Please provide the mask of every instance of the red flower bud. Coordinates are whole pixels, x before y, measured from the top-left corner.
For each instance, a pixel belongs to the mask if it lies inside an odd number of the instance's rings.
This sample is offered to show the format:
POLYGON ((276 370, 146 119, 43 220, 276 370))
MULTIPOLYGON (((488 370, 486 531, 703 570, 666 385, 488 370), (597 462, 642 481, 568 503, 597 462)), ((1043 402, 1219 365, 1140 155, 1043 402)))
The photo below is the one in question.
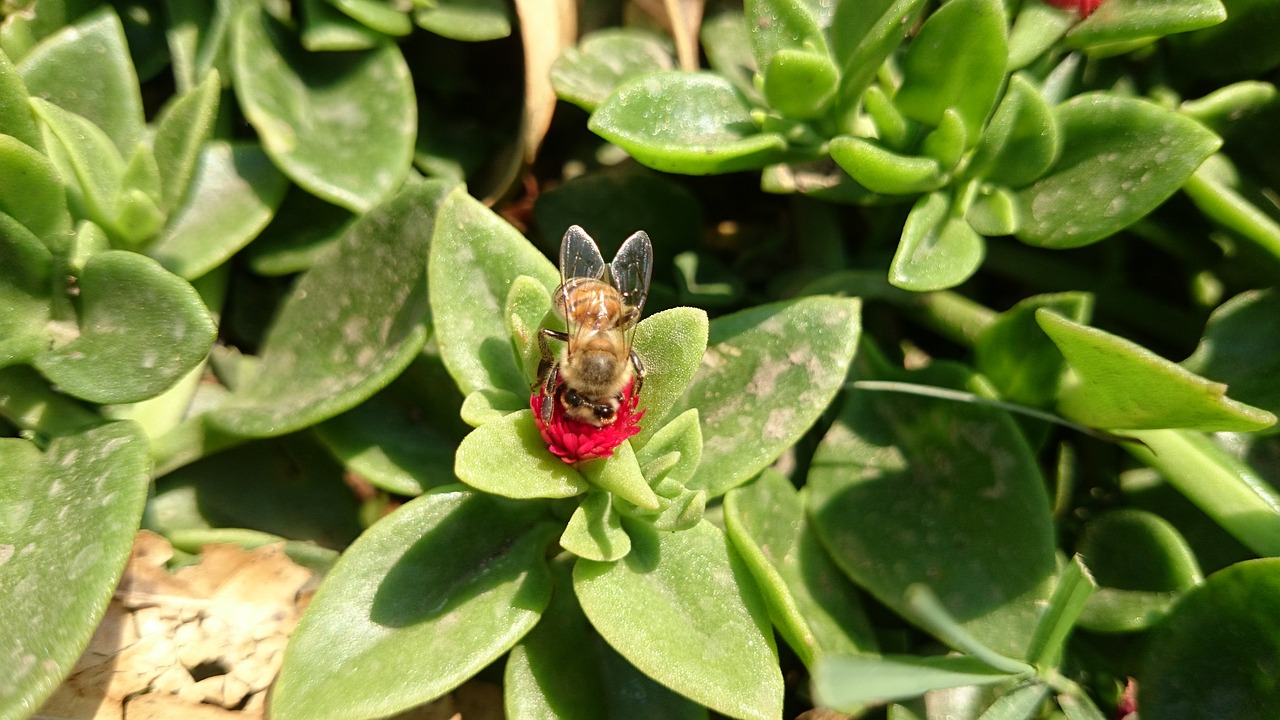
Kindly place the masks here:
POLYGON ((1087 18, 1101 4, 1102 0, 1045 0, 1050 4, 1056 7, 1066 10, 1076 10, 1081 18, 1087 18))
POLYGON ((566 417, 563 406, 552 397, 544 395, 540 386, 531 394, 530 403, 538 429, 549 450, 563 461, 570 464, 582 461, 611 456, 614 450, 624 441, 640 432, 639 423, 645 412, 636 412, 639 397, 633 394, 634 382, 627 386, 613 422, 600 428, 566 417), (543 405, 547 402, 553 403, 551 422, 544 423, 542 413, 543 405))

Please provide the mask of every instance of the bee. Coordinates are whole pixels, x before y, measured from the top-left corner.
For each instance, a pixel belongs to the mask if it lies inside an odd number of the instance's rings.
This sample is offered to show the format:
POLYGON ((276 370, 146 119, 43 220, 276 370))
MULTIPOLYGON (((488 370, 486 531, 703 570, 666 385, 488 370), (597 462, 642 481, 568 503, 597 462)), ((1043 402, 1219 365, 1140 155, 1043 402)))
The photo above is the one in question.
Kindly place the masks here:
MULTIPOLYGON (((565 321, 567 333, 542 327, 537 339, 541 356, 537 377, 544 396, 562 405, 566 417, 601 428, 613 423, 627 386, 634 379, 633 395, 640 391, 645 375, 644 366, 632 347, 632 337, 648 294, 652 267, 653 246, 645 231, 636 232, 624 241, 611 264, 606 264, 595 242, 581 227, 573 225, 565 233, 560 250, 561 283, 554 295, 554 312, 565 321), (551 353, 548 337, 565 343, 558 358, 551 353)), ((553 402, 542 403, 542 421, 551 422, 553 402)))

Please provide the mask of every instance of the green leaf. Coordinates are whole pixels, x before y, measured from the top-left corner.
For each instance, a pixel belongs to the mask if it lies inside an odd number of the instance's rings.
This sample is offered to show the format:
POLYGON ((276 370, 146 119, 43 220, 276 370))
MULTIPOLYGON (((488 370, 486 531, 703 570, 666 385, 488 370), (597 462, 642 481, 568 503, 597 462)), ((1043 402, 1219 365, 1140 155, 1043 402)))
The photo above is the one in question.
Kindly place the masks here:
POLYGON ((1105 0, 1088 18, 1076 25, 1067 33, 1063 45, 1070 48, 1085 48, 1097 45, 1141 40, 1206 28, 1223 22, 1228 15, 1220 0, 1162 0, 1158 2, 1144 2, 1140 0, 1105 0))
POLYGON ((300 34, 300 42, 304 49, 311 52, 326 52, 360 50, 366 50, 376 47, 383 38, 380 33, 357 21, 339 10, 326 0, 302 0, 302 13, 304 21, 300 34))
POLYGON ((420 351, 429 331, 425 263, 438 206, 448 189, 441 183, 429 182, 410 186, 357 221, 344 236, 338 251, 328 255, 299 280, 279 311, 263 343, 259 371, 211 415, 216 425, 240 435, 274 436, 306 427, 356 406, 396 377, 420 351))
POLYGON ((130 154, 144 137, 144 118, 138 79, 127 46, 123 26, 111 7, 103 7, 44 39, 18 66, 31 95, 48 101, 93 123, 109 138, 120 155, 130 154))
POLYGON ((175 210, 166 226, 147 252, 173 273, 190 280, 200 277, 223 263, 252 240, 269 222, 284 196, 289 183, 257 144, 213 142, 204 145, 185 202, 175 210))
POLYGON ((634 447, 643 448, 663 426, 663 421, 672 415, 703 361, 708 341, 709 325, 705 311, 693 308, 680 307, 663 311, 641 321, 635 332, 632 345, 646 367, 646 379, 641 392, 638 410, 644 412, 642 431, 630 441, 634 447))
POLYGON ((832 158, 857 182, 873 192, 888 194, 914 194, 931 191, 945 183, 946 179, 937 160, 931 157, 909 156, 896 153, 884 148, 874 141, 850 136, 838 136, 830 142, 828 148, 832 158))
POLYGON ((1224 22, 1192 33, 1181 34, 1168 38, 1165 44, 1178 72, 1186 76, 1228 79, 1260 77, 1280 64, 1280 48, 1269 41, 1280 28, 1280 17, 1270 0, 1222 0, 1228 14, 1224 22))
POLYGON ((478 427, 503 416, 529 407, 529 402, 526 398, 507 391, 494 388, 484 388, 473 392, 464 399, 460 412, 462 421, 472 427, 478 427))
POLYGON ((575 468, 551 454, 540 434, 531 410, 525 409, 488 421, 466 436, 457 450, 455 468, 456 477, 470 486, 488 493, 512 498, 560 498, 578 496, 591 487, 575 468))
POLYGON ((438 429, 424 422, 415 408, 397 402, 389 391, 376 395, 352 409, 316 426, 314 431, 328 449, 349 469, 379 488, 401 495, 416 496, 429 489, 456 482, 453 471, 456 443, 438 429))
POLYGON ((986 237, 1009 235, 1016 233, 1021 226, 1021 210, 1015 194, 998 186, 979 184, 964 215, 965 220, 975 232, 986 237))
POLYGON ((1015 188, 1031 183, 1045 173, 1056 161, 1061 150, 1062 141, 1054 117, 1053 111, 1035 86, 1021 73, 1011 77, 1005 94, 986 129, 970 163, 967 175, 1015 188))
POLYGON ((15 438, 0 439, 0 517, 4 517, 5 537, 0 553, 0 660, 6 669, 3 691, 0 695, 0 717, 13 718, 26 717, 52 693, 80 657, 112 597, 129 554, 149 486, 147 444, 136 424, 122 421, 54 440, 42 456, 29 441, 15 438))
POLYGON ((1032 720, 1043 705, 1049 694, 1049 686, 1036 682, 1027 682, 1005 692, 979 716, 977 720, 1032 720))
POLYGON ((803 120, 817 118, 825 112, 835 95, 839 80, 839 71, 827 54, 791 48, 782 48, 770 58, 763 72, 763 92, 770 107, 788 118, 803 120))
POLYGON ((1228 716, 1245 720, 1263 720, 1272 716, 1280 703, 1280 689, 1274 681, 1280 634, 1271 611, 1280 601, 1280 559, 1268 558, 1238 563, 1209 577, 1203 585, 1187 593, 1170 614, 1153 632, 1136 677, 1141 688, 1142 717, 1148 720, 1198 720, 1228 716))
POLYGON ((447 38, 463 41, 476 42, 505 38, 511 35, 512 23, 507 3, 500 0, 436 0, 414 11, 414 20, 420 27, 447 38))
POLYGON ((25 227, 9 216, 0 213, 0 306, 6 310, 0 316, 0 367, 28 362, 47 348, 50 310, 51 276, 53 257, 43 244, 25 227))
POLYGON ((755 125, 747 99, 728 79, 708 73, 689 73, 672 71, 649 74, 626 82, 595 110, 588 124, 592 131, 624 149, 639 162, 657 170, 695 175, 756 169, 783 159, 786 148, 786 140, 778 133, 764 133, 755 125))
POLYGON ((533 277, 523 275, 514 278, 504 305, 503 314, 523 378, 535 378, 542 358, 537 338, 543 321, 552 308, 551 296, 547 287, 533 277))
POLYGON ((735 547, 745 560, 764 596, 773 624, 806 666, 812 668, 816 658, 828 654, 848 654, 875 651, 875 637, 853 587, 822 549, 805 515, 802 496, 785 476, 773 470, 765 470, 755 482, 728 492, 724 504, 726 530, 735 547))
POLYGON ((217 114, 221 89, 221 79, 217 71, 211 71, 196 88, 175 97, 159 115, 152 144, 160 177, 163 196, 162 209, 169 211, 176 207, 188 193, 200 192, 198 188, 189 188, 197 169, 202 147, 211 134, 217 114))
POLYGON ((1079 623, 1088 629, 1104 632, 1132 632, 1146 629, 1160 620, 1178 594, 1202 582, 1203 577, 1193 551, 1175 527, 1155 514, 1135 509, 1122 509, 1108 512, 1090 520, 1077 545, 1077 552, 1102 588, 1090 600, 1079 623))
POLYGON ((658 497, 646 482, 631 446, 630 442, 622 442, 611 457, 597 459, 582 463, 579 468, 582 473, 592 484, 645 510, 655 510, 659 508, 658 497))
POLYGON ((1057 396, 1066 368, 1062 355, 1036 323, 1036 312, 1042 308, 1062 315, 1080 323, 1087 322, 1092 317, 1093 297, 1087 293, 1070 292, 1035 296, 1023 300, 999 315, 980 334, 975 345, 975 361, 978 369, 996 388, 1003 399, 1034 407, 1049 407, 1057 396))
POLYGON ((897 287, 916 292, 940 290, 956 286, 968 279, 981 265, 985 252, 985 243, 964 218, 953 216, 950 199, 945 192, 934 192, 918 200, 909 214, 889 271, 889 282, 897 287))
POLYGON ((1038 310, 1035 319, 1062 353, 1076 377, 1059 394, 1058 409, 1064 415, 1080 423, 1109 430, 1183 428, 1211 431, 1245 431, 1261 429, 1275 423, 1276 415, 1226 397, 1227 386, 1200 377, 1132 342, 1098 329, 1081 325, 1046 310, 1038 310))
POLYGON ((8 55, 0 50, 0 134, 8 135, 37 150, 43 149, 43 145, 39 128, 29 106, 29 94, 18 69, 8 55))
POLYGON ((221 77, 225 77, 227 37, 233 14, 233 3, 228 0, 164 0, 164 11, 169 24, 166 32, 176 85, 179 92, 187 92, 197 87, 209 72, 216 69, 221 77))
POLYGON ((437 340, 444 363, 464 395, 486 388, 497 388, 524 395, 535 378, 524 375, 512 351, 512 341, 502 312, 513 283, 522 275, 537 279, 550 291, 559 285, 559 274, 551 263, 511 226, 466 193, 465 188, 458 188, 446 197, 440 209, 428 265, 430 298, 437 340))
POLYGON ((65 181, 75 180, 78 187, 71 188, 73 200, 79 199, 84 204, 84 213, 101 227, 110 228, 114 225, 118 208, 117 201, 125 168, 124 159, 106 134, 89 120, 33 96, 30 101, 33 109, 53 139, 46 145, 55 146, 62 151, 53 157, 65 181))
POLYGON ((778 53, 789 50, 826 55, 826 43, 820 24, 814 12, 804 0, 747 0, 744 4, 745 19, 750 30, 753 51, 757 66, 763 69, 769 66, 778 53))
POLYGON ((948 108, 944 113, 938 126, 927 134, 921 142, 921 151, 926 155, 935 159, 943 170, 950 172, 955 169, 965 150, 972 142, 966 136, 963 120, 958 112, 953 108, 948 108))
POLYGON ((91 256, 77 279, 82 307, 79 319, 79 333, 74 339, 37 357, 34 363, 41 373, 69 394, 97 403, 131 403, 153 397, 173 385, 203 360, 215 338, 216 328, 201 298, 189 284, 168 272, 152 260, 127 251, 106 251, 91 256))
POLYGON ((164 475, 158 482, 146 512, 146 527, 177 540, 219 528, 230 528, 308 541, 332 548, 346 547, 362 531, 359 503, 345 479, 346 470, 308 434, 293 434, 281 437, 251 442, 210 454, 164 475))
POLYGON ((911 656, 833 655, 819 658, 813 673, 813 688, 816 701, 822 706, 851 712, 869 703, 916 697, 932 690, 1007 682, 1016 676, 993 669, 975 658, 960 656, 917 657, 911 656))
MULTIPOLYGON (((1028 446, 1008 413, 988 407, 909 395, 854 391, 815 454, 808 477, 809 515, 821 540, 846 575, 905 617, 914 617, 904 597, 913 583, 927 583, 964 629, 1000 654, 1021 658, 1054 574, 1054 546, 1049 503, 1042 478, 1028 446)), ((957 367, 935 363, 926 370, 902 375, 905 380, 947 387, 962 387, 970 375, 957 367)))
POLYGON ((839 105, 846 116, 844 120, 847 130, 854 125, 854 114, 863 94, 869 87, 887 58, 896 50, 915 25, 913 20, 925 5, 924 0, 876 0, 865 2, 844 2, 836 4, 830 31, 835 56, 839 64, 841 80, 838 98, 839 105))
POLYGON ((1055 666, 1063 656, 1063 647, 1080 614, 1097 587, 1078 554, 1064 565, 1058 575, 1054 591, 1036 627, 1028 648, 1027 657, 1029 663, 1039 666, 1055 666))
POLYGON ((980 136, 983 124, 995 103, 1004 80, 1007 57, 1006 22, 1004 7, 1000 0, 952 0, 933 13, 925 22, 908 48, 902 63, 903 82, 894 99, 896 105, 907 117, 928 125, 938 126, 947 108, 954 108, 963 119, 967 137, 975 141, 980 136))
POLYGON ((690 408, 659 428, 635 454, 646 478, 653 483, 665 481, 683 488, 693 475, 701 461, 702 449, 702 439, 697 408, 690 408), (674 453, 680 456, 670 465, 663 459, 674 453))
POLYGON ((762 100, 754 82, 754 78, 758 70, 753 51, 751 34, 743 10, 734 8, 726 8, 704 19, 699 31, 700 44, 710 67, 716 73, 729 79, 754 103, 762 100))
POLYGON ((70 235, 71 226, 64 187, 56 169, 42 153, 16 138, 0 134, 0 210, 24 226, 32 233, 48 242, 70 235))
POLYGON ((658 35, 635 28, 608 28, 588 33, 576 47, 568 47, 552 67, 552 86, 556 88, 556 94, 587 111, 594 110, 626 80, 675 68, 675 62, 671 57, 671 43, 658 35))
POLYGON ((1079 19, 1078 13, 1072 10, 1057 8, 1046 3, 1034 2, 1023 4, 1018 10, 1009 34, 1009 57, 1007 69, 1014 70, 1026 67, 1051 49, 1079 19))
POLYGON ((326 0, 333 6, 345 14, 372 29, 385 35, 400 36, 408 35, 412 30, 412 24, 407 14, 392 4, 377 0, 326 0))
POLYGON ((579 559, 574 569, 573 585, 584 613, 608 643, 644 673, 677 692, 724 715, 745 720, 772 720, 781 716, 783 687, 765 605, 746 567, 721 531, 704 521, 690 530, 662 534, 629 522, 633 550, 622 560, 610 563, 579 559))
POLYGON ((1157 207, 1186 181, 1198 166, 1222 145, 1220 139, 1195 121, 1145 101, 1103 93, 1089 93, 1077 96, 1057 107, 1053 113, 1064 140, 1061 154, 1049 173, 1019 193, 1025 221, 1017 237, 1033 245, 1061 249, 1091 244, 1125 228, 1157 207))
POLYGON ((1183 367, 1204 377, 1227 385, 1233 397, 1274 414, 1280 413, 1280 389, 1273 380, 1280 372, 1280 293, 1273 289, 1246 291, 1218 307, 1210 317, 1203 336, 1194 353, 1182 363, 1183 367))
POLYGON ((573 513, 559 541, 561 546, 574 555, 591 560, 606 562, 620 560, 630 552, 631 546, 630 538, 622 528, 621 517, 612 506, 612 495, 608 492, 594 491, 589 493, 573 513))
POLYGON ((1061 694, 1056 698, 1066 720, 1106 720, 1106 717, 1091 699, 1082 690, 1077 690, 1077 694, 1061 694))
POLYGON ((706 720, 708 714, 704 708, 669 690, 643 674, 606 644, 589 624, 574 595, 570 562, 556 562, 551 566, 556 584, 550 604, 536 627, 513 648, 506 665, 503 683, 506 702, 506 716, 512 720, 625 720, 631 718, 660 718, 664 720, 706 720))
POLYGON ((247 4, 237 18, 232 49, 237 98, 271 158, 296 184, 324 199, 358 213, 366 211, 397 191, 410 169, 418 118, 408 67, 395 44, 385 43, 367 52, 309 54, 257 5, 247 4))
POLYGON ((760 306, 718 318, 712 323, 707 351, 691 384, 671 412, 678 413, 690 408, 698 409, 702 422, 703 456, 697 472, 687 485, 692 489, 704 489, 712 499, 749 480, 791 446, 809 429, 842 386, 860 334, 860 303, 857 299, 816 296, 760 306))
POLYGON ((499 657, 534 626, 551 595, 552 579, 544 557, 548 542, 556 536, 553 525, 538 522, 545 509, 538 503, 514 503, 460 490, 428 494, 409 502, 373 526, 344 553, 320 587, 289 642, 270 706, 273 718, 317 720, 382 717, 440 697, 499 657))

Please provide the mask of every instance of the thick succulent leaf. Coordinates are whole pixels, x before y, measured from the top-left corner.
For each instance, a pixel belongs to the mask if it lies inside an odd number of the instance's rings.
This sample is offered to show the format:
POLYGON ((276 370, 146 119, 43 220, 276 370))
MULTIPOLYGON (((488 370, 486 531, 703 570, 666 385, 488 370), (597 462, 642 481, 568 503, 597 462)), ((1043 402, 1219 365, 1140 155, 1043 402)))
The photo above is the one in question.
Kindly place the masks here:
POLYGON ((875 141, 859 137, 839 136, 830 141, 828 148, 833 160, 862 186, 873 192, 885 194, 913 194, 930 191, 942 185, 947 180, 936 158, 904 155, 886 149, 875 141))
POLYGON ((730 7, 719 11, 704 19, 699 30, 700 45, 709 65, 716 73, 730 79, 751 101, 760 101, 760 94, 754 83, 754 77, 758 70, 754 57, 750 31, 742 10, 730 7))
POLYGON ((0 439, 0 516, 4 517, 5 539, 0 545, 0 660, 6 669, 0 682, 0 718, 25 718, 53 692, 81 655, 111 599, 131 548, 149 486, 149 462, 145 440, 136 424, 121 421, 54 440, 42 456, 29 441, 15 438, 0 439))
POLYGON ((533 277, 523 275, 515 278, 511 285, 504 305, 503 314, 522 376, 526 378, 536 378, 539 365, 542 359, 538 338, 543 321, 551 311, 552 301, 549 289, 533 277))
POLYGON ((289 184, 258 145, 217 141, 206 144, 199 154, 199 160, 190 179, 190 191, 147 252, 173 273, 189 280, 199 277, 225 262, 254 238, 269 222, 284 196, 289 184))
POLYGON ((613 507, 610 492, 590 492, 573 513, 559 541, 562 548, 577 556, 591 560, 606 562, 619 560, 627 555, 631 548, 630 538, 622 527, 621 516, 613 507))
POLYGON ((248 4, 237 17, 232 48, 236 93, 247 118, 257 131, 268 154, 294 182, 319 197, 357 212, 365 212, 397 190, 410 169, 417 126, 416 106, 409 71, 397 46, 388 42, 370 51, 345 53, 308 53, 257 5, 248 4))
POLYGON ((81 199, 88 218, 105 228, 112 228, 117 212, 117 201, 125 169, 125 161, 108 136, 89 120, 38 98, 31 98, 31 106, 46 128, 47 144, 54 151, 53 158, 65 183, 73 180, 77 185, 70 188, 72 196, 81 199))
POLYGON ((0 134, 0 210, 24 226, 32 233, 52 244, 69 234, 71 225, 66 199, 66 192, 56 168, 42 153, 16 138, 0 134))
POLYGON ((18 66, 32 97, 39 97, 87 119, 103 131, 121 156, 131 153, 144 136, 144 117, 138 78, 127 47, 123 25, 111 7, 103 7, 44 39, 18 66))
POLYGON ((1227 18, 1227 11, 1219 0, 1163 0, 1159 2, 1144 2, 1140 0, 1106 0, 1086 19, 1075 26, 1065 35, 1064 47, 1076 48, 1149 39, 1206 28, 1220 23, 1227 18))
POLYGON ((0 134, 8 135, 37 150, 42 149, 43 145, 39 129, 31 112, 28 102, 29 94, 19 71, 7 54, 0 52, 0 134))
POLYGON ((636 448, 642 448, 663 426, 698 370, 708 343, 709 323, 705 311, 693 308, 681 307, 666 310, 641 321, 635 332, 633 347, 645 366, 646 378, 637 408, 645 413, 642 430, 631 442, 636 448))
POLYGON ((1210 431, 1249 431, 1273 425, 1277 417, 1271 413, 1234 400, 1225 395, 1228 386, 1202 378, 1132 342, 1098 329, 1078 324, 1044 309, 1036 311, 1036 320, 1062 353, 1075 375, 1074 381, 1063 388, 1058 399, 1058 410, 1079 423, 1109 430, 1183 428, 1210 431))
POLYGON ((1211 380, 1226 384, 1233 397, 1274 414, 1280 414, 1280 384, 1274 381, 1280 374, 1280 292, 1274 289, 1247 291, 1220 306, 1211 316, 1199 345, 1193 354, 1182 363, 1185 368, 1211 380))
POLYGON ((1025 3, 1017 10, 1017 14, 1009 33, 1009 53, 1008 70, 1015 70, 1024 68, 1051 49, 1063 36, 1072 27, 1079 21, 1079 14, 1073 10, 1055 7, 1047 3, 1025 3))
POLYGON ((744 720, 773 720, 781 716, 783 687, 765 605, 748 570, 720 530, 705 521, 689 530, 662 534, 636 523, 626 524, 634 546, 625 559, 613 563, 579 559, 574 569, 573 585, 586 617, 611 646, 647 675, 675 691, 722 714, 744 720))
POLYGON ((551 263, 510 225, 469 195, 464 188, 455 189, 443 202, 430 252, 429 287, 437 341, 446 367, 464 394, 491 387, 525 395, 534 378, 525 376, 512 351, 511 339, 503 312, 512 285, 521 274, 538 280, 550 291, 559 285, 559 274, 551 263))
POLYGON ((425 264, 438 206, 448 189, 443 183, 429 182, 406 187, 401 193, 359 219, 344 236, 338 251, 330 254, 304 275, 284 302, 263 343, 259 371, 212 414, 216 425, 241 435, 274 436, 306 427, 354 407, 394 379, 421 350, 429 331, 425 264))
POLYGON ((1061 139, 1052 109, 1034 85, 1024 75, 1018 74, 1011 77, 1003 98, 986 128, 969 167, 968 175, 981 177, 988 181, 1015 188, 1023 186, 1037 179, 1054 164, 1061 149, 1061 139))
POLYGON ((1063 648, 1087 603, 1098 587, 1078 554, 1063 565, 1057 576, 1054 590, 1038 622, 1029 644, 1027 655, 1028 662, 1039 667, 1056 663, 1063 655, 1063 648))
MULTIPOLYGON (((922 582, 932 589, 962 628, 995 651, 1013 657, 1021 657, 1055 573, 1053 525, 1043 479, 1028 445, 1007 413, 993 408, 901 394, 854 391, 816 452, 808 478, 809 514, 820 538, 844 573, 906 618, 914 615, 905 598, 909 586, 922 582)), ((958 368, 936 363, 928 369, 893 379, 962 388, 970 375, 958 368)))
POLYGON ((582 463, 579 468, 584 476, 594 485, 645 510, 655 510, 659 508, 658 497, 648 485, 629 442, 622 442, 610 458, 602 458, 582 463))
POLYGON ((1102 93, 1088 93, 1074 97, 1056 108, 1053 114, 1063 139, 1062 153, 1048 173, 1019 193, 1025 221, 1017 236, 1026 243, 1049 248, 1068 248, 1091 244, 1128 226, 1159 206, 1190 177, 1197 167, 1221 146, 1221 139, 1193 120, 1143 100, 1102 93))
POLYGON ((698 411, 692 407, 662 426, 635 454, 646 478, 653 484, 663 480, 683 489, 700 464, 703 447, 698 411), (677 452, 678 457, 671 463, 668 456, 677 452))
POLYGON ((964 218, 973 230, 985 237, 992 237, 1015 234, 1021 226, 1021 210, 1015 194, 1001 187, 983 184, 979 184, 976 193, 964 214, 964 218))
POLYGON ((431 700, 454 688, 504 653, 534 626, 550 598, 553 581, 545 559, 547 544, 555 537, 555 526, 538 522, 546 509, 538 503, 504 501, 480 494, 460 490, 427 494, 408 503, 370 528, 342 555, 316 594, 290 640, 270 704, 273 718, 316 720, 384 717, 431 700))
POLYGON ((1275 708, 1280 706, 1280 689, 1274 681, 1280 637, 1273 610, 1280 601, 1280 559, 1268 558, 1238 563, 1209 577, 1204 584, 1188 592, 1152 634, 1137 676, 1143 718, 1150 720, 1206 720, 1228 716, 1245 720, 1264 720, 1273 716, 1275 708))
POLYGON ((439 0, 417 7, 413 17, 418 26, 444 37, 460 41, 477 42, 508 37, 511 33, 512 25, 509 6, 500 0, 439 0))
POLYGON ((567 48, 552 67, 551 80, 558 96, 588 111, 592 111, 607 99, 624 81, 651 73, 674 69, 674 63, 669 41, 656 34, 633 28, 611 28, 593 32, 585 36, 576 48, 567 48))
POLYGON ((571 561, 565 558, 551 567, 556 583, 550 604, 536 627, 513 648, 507 662, 503 681, 506 716, 512 720, 626 720, 632 718, 660 718, 664 720, 707 720, 707 710, 670 690, 643 674, 605 643, 589 624, 574 594, 571 561))
POLYGON ((853 712, 870 703, 915 697, 932 690, 1007 682, 1015 677, 1008 673, 993 669, 975 658, 962 656, 919 657, 911 656, 834 655, 821 658, 815 667, 813 681, 815 698, 824 707, 853 712))
POLYGON ((148 258, 126 251, 106 251, 91 256, 77 279, 81 302, 78 337, 37 357, 34 363, 41 373, 69 394, 97 403, 131 403, 153 397, 173 385, 202 361, 215 339, 216 328, 203 302, 193 287, 148 258))
POLYGON ((50 307, 50 295, 53 289, 51 278, 53 257, 43 244, 25 227, 11 217, 0 213, 0 307, 5 309, 0 315, 0 367, 27 362, 47 348, 50 307))
POLYGON ((455 470, 458 479, 479 490, 496 495, 517 498, 555 498, 572 497, 586 492, 590 486, 578 471, 551 454, 541 436, 531 410, 525 409, 486 422, 464 438, 456 453, 455 470))
POLYGON ((713 498, 751 479, 803 435, 828 405, 842 385, 860 333, 860 302, 854 299, 817 296, 760 306, 716 319, 711 326, 708 347, 696 376, 671 412, 697 408, 702 422, 703 456, 698 471, 688 484, 691 489, 703 489, 713 498))
POLYGON ((1061 293, 1035 296, 1023 300, 999 315, 982 332, 975 345, 975 361, 978 369, 996 388, 1004 399, 1034 407, 1048 407, 1055 399, 1066 368, 1062 355, 1036 324, 1036 312, 1042 308, 1061 314, 1079 323, 1087 322, 1092 316, 1093 297, 1084 293, 1061 293))
POLYGON ((725 496, 725 524, 729 537, 746 562, 764 595, 774 626, 806 665, 812 669, 815 658, 827 654, 855 654, 861 652, 874 652, 876 645, 874 634, 853 587, 822 548, 805 515, 802 496, 785 476, 773 470, 767 470, 751 484, 731 491, 725 496))
POLYGON ((453 471, 456 443, 435 427, 425 423, 417 410, 397 403, 389 392, 383 392, 348 411, 316 426, 315 431, 322 442, 345 466, 375 486, 400 495, 415 496, 433 488, 456 482, 453 471))
POLYGON ((378 0, 326 0, 333 6, 345 14, 379 33, 394 36, 408 35, 412 30, 412 24, 407 14, 394 5, 378 0))
POLYGON ((750 29, 753 52, 758 67, 766 69, 777 53, 787 50, 795 50, 826 54, 826 42, 819 19, 805 0, 747 0, 744 4, 745 18, 750 29))
POLYGON ((225 77, 227 37, 234 12, 232 3, 222 0, 164 0, 164 8, 168 26, 166 33, 176 86, 179 92, 186 92, 198 86, 212 69, 225 77))
POLYGON ((909 214, 889 271, 889 282, 897 287, 916 292, 940 290, 956 286, 968 279, 980 266, 985 255, 985 241, 968 223, 966 219, 952 215, 950 197, 944 192, 935 192, 917 201, 909 214))
POLYGON ((649 74, 624 83, 591 116, 589 126, 592 131, 621 147, 642 164, 662 171, 696 175, 755 169, 783 160, 787 145, 781 134, 761 132, 752 119, 751 108, 742 92, 727 79, 710 73, 689 73, 672 71, 649 74))
POLYGON ((947 109, 954 108, 963 119, 967 137, 975 142, 1004 82, 1007 57, 1006 22, 1004 6, 1000 0, 953 0, 934 12, 922 26, 907 50, 902 63, 903 83, 893 100, 906 117, 928 125, 938 125, 947 109))
POLYGON ((302 10, 303 24, 300 31, 300 43, 307 50, 313 52, 336 52, 366 50, 376 47, 382 39, 381 34, 340 11, 326 0, 302 0, 302 10))
POLYGON ((1123 509, 1108 512, 1090 520, 1077 545, 1077 552, 1101 588, 1089 600, 1080 619, 1080 627, 1101 632, 1132 632, 1145 630, 1159 621, 1177 596, 1202 582, 1203 577, 1192 549, 1173 525, 1155 514, 1135 509, 1123 509))
POLYGON ((199 188, 189 188, 200 158, 202 146, 211 134, 217 115, 222 86, 219 74, 214 70, 206 76, 199 86, 174 98, 162 112, 157 122, 152 144, 161 182, 164 210, 170 211, 190 192, 200 192, 199 188))
POLYGON ((840 69, 839 106, 844 113, 846 125, 852 127, 855 110, 885 61, 900 45, 915 24, 913 20, 925 5, 924 0, 875 0, 864 2, 848 2, 836 3, 830 32, 834 54, 840 69))

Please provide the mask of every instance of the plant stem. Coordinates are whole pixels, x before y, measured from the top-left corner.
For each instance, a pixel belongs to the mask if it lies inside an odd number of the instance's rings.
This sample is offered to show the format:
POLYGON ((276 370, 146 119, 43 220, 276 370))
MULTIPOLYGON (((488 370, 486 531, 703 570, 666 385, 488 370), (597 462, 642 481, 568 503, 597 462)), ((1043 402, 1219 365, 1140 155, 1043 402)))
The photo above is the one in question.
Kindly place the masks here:
POLYGON ((1253 243, 1280 262, 1280 225, 1245 197, 1226 185, 1213 181, 1207 173, 1198 171, 1181 187, 1198 208, 1209 218, 1253 243))
POLYGON ((918 320, 950 339, 967 347, 973 347, 982 333, 989 327, 996 317, 996 312, 982 305, 951 291, 938 291, 912 297, 907 307, 918 320))
POLYGON ((1160 472, 1166 480, 1240 542, 1261 556, 1280 556, 1280 497, 1250 468, 1232 457, 1202 433, 1186 430, 1166 429, 1125 431, 1125 435, 1132 436, 1146 445, 1127 443, 1123 446, 1138 459, 1160 472))

